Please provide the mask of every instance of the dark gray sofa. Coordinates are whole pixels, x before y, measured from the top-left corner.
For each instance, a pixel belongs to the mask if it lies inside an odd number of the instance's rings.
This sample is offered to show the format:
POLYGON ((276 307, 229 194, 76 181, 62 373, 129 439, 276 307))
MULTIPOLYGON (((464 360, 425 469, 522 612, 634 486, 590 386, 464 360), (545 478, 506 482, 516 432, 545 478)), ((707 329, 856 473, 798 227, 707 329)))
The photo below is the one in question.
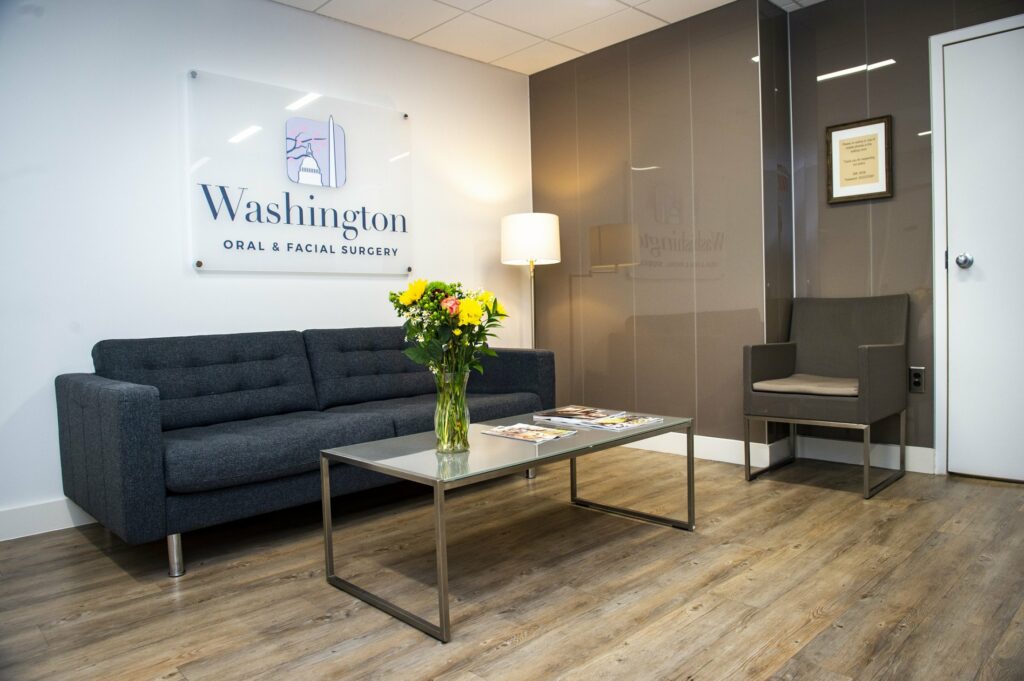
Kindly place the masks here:
MULTIPOLYGON (((180 533, 319 500, 318 470, 320 449, 431 430, 436 389, 430 372, 404 357, 405 341, 400 327, 374 328, 293 331, 102 341, 93 346, 94 374, 61 374, 55 381, 64 494, 130 545, 167 538, 172 574, 182 574, 180 533)), ((484 358, 485 373, 471 375, 468 399, 471 421, 478 422, 554 406, 554 356, 549 350, 498 349, 498 358, 484 358)), ((331 471, 332 495, 365 490, 394 481, 390 477, 338 464, 331 471)))

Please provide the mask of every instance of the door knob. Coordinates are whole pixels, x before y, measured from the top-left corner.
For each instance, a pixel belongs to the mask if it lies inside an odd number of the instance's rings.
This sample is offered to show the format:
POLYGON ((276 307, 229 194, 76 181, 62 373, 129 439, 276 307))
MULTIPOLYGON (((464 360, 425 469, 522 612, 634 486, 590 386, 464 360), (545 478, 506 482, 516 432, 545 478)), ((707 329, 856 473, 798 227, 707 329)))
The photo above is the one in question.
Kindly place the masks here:
POLYGON ((956 265, 962 269, 969 269, 974 263, 974 257, 969 253, 965 252, 956 256, 955 261, 956 265))

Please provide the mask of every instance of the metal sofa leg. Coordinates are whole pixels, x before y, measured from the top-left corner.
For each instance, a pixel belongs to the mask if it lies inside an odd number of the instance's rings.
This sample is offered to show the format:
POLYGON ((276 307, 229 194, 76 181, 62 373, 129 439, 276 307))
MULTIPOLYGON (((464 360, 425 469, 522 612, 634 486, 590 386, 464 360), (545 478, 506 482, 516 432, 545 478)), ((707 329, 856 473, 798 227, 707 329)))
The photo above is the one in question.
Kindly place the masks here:
POLYGON ((170 577, 181 577, 185 572, 183 557, 181 539, 180 533, 167 535, 167 546, 169 566, 168 573, 170 577))
POLYGON ((524 477, 527 479, 533 479, 536 477, 536 473, 537 469, 535 468, 528 468, 524 473, 524 477))

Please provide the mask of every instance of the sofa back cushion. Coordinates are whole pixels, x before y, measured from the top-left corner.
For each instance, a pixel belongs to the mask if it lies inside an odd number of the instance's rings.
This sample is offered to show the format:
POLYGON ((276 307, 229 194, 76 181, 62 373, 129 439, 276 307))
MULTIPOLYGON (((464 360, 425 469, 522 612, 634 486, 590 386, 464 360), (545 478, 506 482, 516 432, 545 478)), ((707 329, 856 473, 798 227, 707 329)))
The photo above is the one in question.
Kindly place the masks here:
POLYGON ((95 345, 92 352, 96 373, 102 377, 158 387, 160 395, 162 426, 164 430, 200 426, 318 408, 302 335, 296 331, 270 332, 124 340, 104 340, 95 345))
POLYGON ((849 378, 858 376, 858 346, 873 344, 905 344, 908 325, 909 297, 905 294, 860 298, 797 298, 793 301, 790 340, 797 344, 796 373, 849 378))
POLYGON ((427 394, 436 391, 433 377, 426 368, 411 361, 402 352, 407 347, 402 327, 373 327, 367 328, 308 330, 303 332, 320 409, 350 404, 427 394))

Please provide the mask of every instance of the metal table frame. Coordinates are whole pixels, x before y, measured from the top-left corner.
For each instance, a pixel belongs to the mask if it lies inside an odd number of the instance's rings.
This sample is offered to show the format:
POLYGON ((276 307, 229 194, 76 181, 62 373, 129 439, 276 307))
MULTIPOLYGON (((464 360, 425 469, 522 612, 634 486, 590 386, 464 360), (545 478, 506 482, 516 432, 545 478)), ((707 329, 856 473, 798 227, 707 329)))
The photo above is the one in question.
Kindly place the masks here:
POLYGON ((446 526, 446 491, 526 471, 531 468, 570 459, 570 502, 578 506, 689 531, 695 530, 694 467, 693 420, 687 423, 646 430, 633 436, 627 435, 599 444, 584 446, 579 449, 450 481, 433 479, 360 460, 348 459, 342 455, 322 450, 320 462, 326 581, 331 585, 357 598, 445 643, 451 641, 446 526), (335 568, 329 466, 332 461, 364 468, 430 486, 433 490, 433 503, 439 623, 435 624, 338 576, 335 568), (687 444, 687 520, 681 520, 580 498, 577 493, 577 457, 667 433, 685 431, 687 444))

